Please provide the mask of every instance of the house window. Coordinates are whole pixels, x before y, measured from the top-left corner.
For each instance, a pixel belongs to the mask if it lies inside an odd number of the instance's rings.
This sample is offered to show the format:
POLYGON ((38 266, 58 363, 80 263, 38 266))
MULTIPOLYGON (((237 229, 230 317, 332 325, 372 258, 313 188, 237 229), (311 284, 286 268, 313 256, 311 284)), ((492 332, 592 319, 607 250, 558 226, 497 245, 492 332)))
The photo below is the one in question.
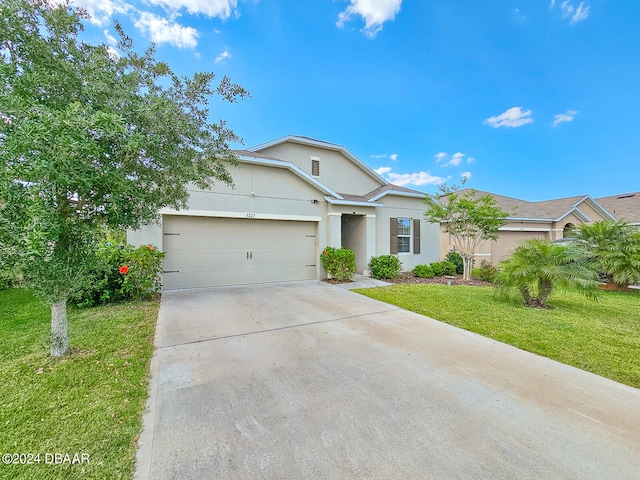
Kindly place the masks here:
POLYGON ((411 249, 411 219, 407 218, 397 218, 397 229, 398 249, 398 253, 410 253, 411 249))
POLYGON ((313 158, 312 156, 311 163, 311 171, 312 175, 316 177, 320 175, 319 171, 320 167, 320 163, 319 158, 313 158))
POLYGON ((420 230, 420 219, 400 218, 390 218, 390 254, 406 253, 410 253, 413 247, 413 254, 420 254, 421 249, 420 230))

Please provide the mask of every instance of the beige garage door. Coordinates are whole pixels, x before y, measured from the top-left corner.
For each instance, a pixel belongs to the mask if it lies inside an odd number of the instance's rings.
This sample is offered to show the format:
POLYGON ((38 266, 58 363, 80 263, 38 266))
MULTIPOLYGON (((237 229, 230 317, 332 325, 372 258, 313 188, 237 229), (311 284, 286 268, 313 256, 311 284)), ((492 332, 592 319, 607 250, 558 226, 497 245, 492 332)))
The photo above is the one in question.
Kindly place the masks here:
POLYGON ((167 290, 213 286, 314 279, 316 275, 316 222, 308 222, 181 216, 167 216, 163 217, 163 247, 166 254, 164 265, 163 289, 167 290))

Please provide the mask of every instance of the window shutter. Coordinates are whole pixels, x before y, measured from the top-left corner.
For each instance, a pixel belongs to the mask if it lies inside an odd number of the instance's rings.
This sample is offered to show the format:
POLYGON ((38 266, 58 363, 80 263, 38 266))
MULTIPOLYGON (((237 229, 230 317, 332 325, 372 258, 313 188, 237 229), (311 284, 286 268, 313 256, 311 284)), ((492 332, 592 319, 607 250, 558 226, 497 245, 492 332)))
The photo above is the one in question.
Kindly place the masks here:
POLYGON ((397 238, 398 225, 397 218, 390 218, 390 254, 398 254, 398 236, 397 238))
POLYGON ((413 219, 413 253, 416 254, 420 254, 420 219, 413 219))

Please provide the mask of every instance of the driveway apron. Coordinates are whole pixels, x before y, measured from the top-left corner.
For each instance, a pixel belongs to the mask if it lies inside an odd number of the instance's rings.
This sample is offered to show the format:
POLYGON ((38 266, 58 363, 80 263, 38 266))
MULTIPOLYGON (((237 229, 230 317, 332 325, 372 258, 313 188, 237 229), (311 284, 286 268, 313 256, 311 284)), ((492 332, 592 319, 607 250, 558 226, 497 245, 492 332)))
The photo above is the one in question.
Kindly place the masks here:
POLYGON ((148 408, 139 445, 135 479, 344 479, 640 479, 640 391, 550 360, 322 282, 311 281, 163 293, 156 334, 148 408))

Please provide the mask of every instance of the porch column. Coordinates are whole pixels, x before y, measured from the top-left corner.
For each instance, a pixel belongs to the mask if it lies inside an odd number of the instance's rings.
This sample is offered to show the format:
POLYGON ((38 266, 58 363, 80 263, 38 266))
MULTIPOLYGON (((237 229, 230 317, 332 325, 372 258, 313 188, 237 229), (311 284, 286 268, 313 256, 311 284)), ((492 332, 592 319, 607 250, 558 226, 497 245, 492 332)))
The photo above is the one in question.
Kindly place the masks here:
POLYGON ((328 214, 328 230, 327 235, 328 245, 335 248, 339 248, 342 246, 341 229, 341 220, 342 214, 340 213, 332 212, 328 214))
POLYGON ((366 266, 363 271, 363 275, 367 276, 371 276, 370 269, 368 264, 372 257, 376 256, 376 215, 366 215, 365 218, 366 244, 366 266))

